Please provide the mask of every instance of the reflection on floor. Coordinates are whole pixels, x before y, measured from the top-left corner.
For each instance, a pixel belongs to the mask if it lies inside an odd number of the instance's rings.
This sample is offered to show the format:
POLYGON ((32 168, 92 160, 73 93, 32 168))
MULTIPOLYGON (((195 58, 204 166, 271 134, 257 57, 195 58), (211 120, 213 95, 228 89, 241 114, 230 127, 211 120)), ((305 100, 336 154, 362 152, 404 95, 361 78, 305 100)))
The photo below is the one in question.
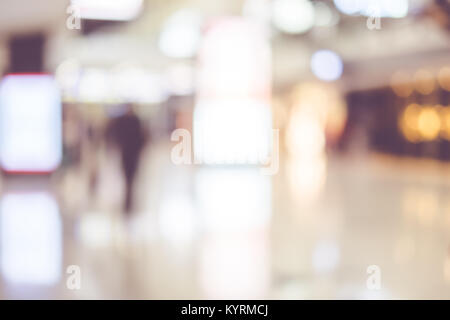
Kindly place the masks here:
POLYGON ((139 204, 136 214, 127 220, 119 211, 122 186, 114 163, 104 160, 95 197, 87 186, 85 174, 67 172, 49 181, 38 178, 21 178, 4 180, 0 209, 0 298, 42 298, 93 299, 97 298, 180 299, 252 298, 256 299, 377 298, 450 298, 450 265, 449 244, 450 216, 450 182, 448 168, 421 171, 415 167, 371 159, 321 159, 311 162, 286 161, 276 176, 263 176, 257 168, 201 167, 175 166, 170 162, 167 147, 157 146, 148 152, 139 175, 137 200, 139 204), (70 265, 80 266, 81 286, 80 290, 69 290, 66 284, 71 274, 66 272, 70 265), (367 268, 372 265, 380 266, 381 274, 380 290, 369 290, 367 268))

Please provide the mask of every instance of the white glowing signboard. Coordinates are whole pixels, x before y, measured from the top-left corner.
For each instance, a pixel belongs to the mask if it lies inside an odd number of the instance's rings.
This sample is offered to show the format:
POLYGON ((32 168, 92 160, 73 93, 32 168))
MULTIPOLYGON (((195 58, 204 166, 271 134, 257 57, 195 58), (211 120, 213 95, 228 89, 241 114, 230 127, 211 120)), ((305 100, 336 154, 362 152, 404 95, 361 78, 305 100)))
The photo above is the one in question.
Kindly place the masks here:
POLYGON ((0 84, 0 166, 4 171, 14 173, 30 173, 51 172, 59 166, 62 156, 62 114, 59 90, 52 76, 44 74, 12 74, 4 77, 0 84))

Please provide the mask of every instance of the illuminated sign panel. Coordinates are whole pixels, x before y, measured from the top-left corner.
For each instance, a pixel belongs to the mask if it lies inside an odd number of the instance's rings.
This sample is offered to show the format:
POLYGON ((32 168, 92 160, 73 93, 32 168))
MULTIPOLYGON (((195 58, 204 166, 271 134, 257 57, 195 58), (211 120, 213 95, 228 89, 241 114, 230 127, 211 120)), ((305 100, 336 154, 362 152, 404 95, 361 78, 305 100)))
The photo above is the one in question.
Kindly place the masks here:
POLYGON ((50 172, 56 169, 61 162, 62 154, 62 133, 61 106, 59 90, 52 76, 43 74, 14 74, 5 76, 0 85, 0 164, 3 170, 11 172, 31 173, 36 172, 50 172))

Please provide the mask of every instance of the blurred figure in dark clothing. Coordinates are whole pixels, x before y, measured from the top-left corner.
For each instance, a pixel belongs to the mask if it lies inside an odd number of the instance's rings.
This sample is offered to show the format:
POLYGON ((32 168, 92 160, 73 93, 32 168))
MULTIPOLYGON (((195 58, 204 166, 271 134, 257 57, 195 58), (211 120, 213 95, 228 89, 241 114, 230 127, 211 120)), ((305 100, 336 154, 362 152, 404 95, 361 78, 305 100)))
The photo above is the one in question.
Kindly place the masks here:
POLYGON ((145 143, 145 134, 139 119, 133 110, 131 105, 127 104, 125 107, 124 113, 113 120, 110 124, 108 130, 108 135, 112 142, 117 146, 120 153, 122 169, 124 174, 125 182, 125 192, 124 211, 127 213, 131 212, 133 196, 133 189, 136 173, 139 163, 140 156, 145 143))

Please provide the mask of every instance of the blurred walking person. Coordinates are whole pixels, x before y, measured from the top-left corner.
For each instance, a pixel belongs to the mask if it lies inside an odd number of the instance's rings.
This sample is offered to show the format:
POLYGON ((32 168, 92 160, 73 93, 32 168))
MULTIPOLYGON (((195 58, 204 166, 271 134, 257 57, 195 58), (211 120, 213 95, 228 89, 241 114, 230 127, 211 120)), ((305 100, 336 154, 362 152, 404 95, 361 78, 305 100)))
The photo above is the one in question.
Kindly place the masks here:
POLYGON ((135 113, 131 105, 127 104, 123 113, 119 116, 111 121, 108 130, 108 136, 117 147, 121 158, 121 165, 125 181, 125 196, 123 208, 126 214, 132 211, 134 192, 133 193, 135 179, 139 164, 140 157, 145 143, 145 134, 141 123, 138 117, 135 113))

